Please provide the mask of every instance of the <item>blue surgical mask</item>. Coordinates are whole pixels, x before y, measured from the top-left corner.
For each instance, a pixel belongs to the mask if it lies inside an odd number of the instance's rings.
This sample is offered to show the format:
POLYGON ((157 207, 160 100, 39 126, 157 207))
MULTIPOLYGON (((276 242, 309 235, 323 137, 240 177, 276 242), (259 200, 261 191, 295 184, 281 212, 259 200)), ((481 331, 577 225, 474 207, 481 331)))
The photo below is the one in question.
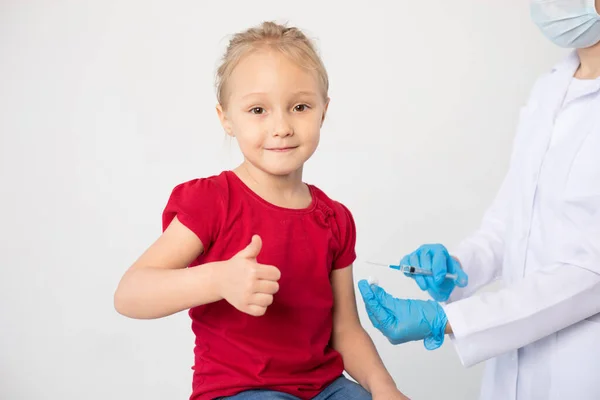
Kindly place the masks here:
POLYGON ((558 46, 568 48, 585 48, 593 46, 600 41, 600 16, 595 7, 595 0, 531 0, 531 16, 534 22, 540 28, 544 35, 558 46))

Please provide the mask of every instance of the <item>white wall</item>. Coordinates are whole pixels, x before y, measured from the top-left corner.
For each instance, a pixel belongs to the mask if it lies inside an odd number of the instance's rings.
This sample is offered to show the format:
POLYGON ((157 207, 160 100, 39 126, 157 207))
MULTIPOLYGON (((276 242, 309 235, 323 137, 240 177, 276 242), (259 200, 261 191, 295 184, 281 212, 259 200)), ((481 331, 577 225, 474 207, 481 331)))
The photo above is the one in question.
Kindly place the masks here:
MULTIPOLYGON (((179 182, 234 167, 240 158, 235 143, 226 140, 214 112, 213 74, 228 35, 268 19, 286 20, 307 30, 317 41, 331 77, 331 106, 318 153, 308 162, 305 178, 352 208, 358 228, 358 256, 393 262, 423 242, 443 242, 452 247, 476 225, 495 192, 506 169, 517 113, 537 75, 549 69, 562 54, 542 38, 529 20, 527 2, 463 0, 337 2, 297 1, 33 1, 0 1, 0 398, 9 400, 32 399, 185 399, 190 393, 193 340, 186 313, 155 321, 133 321, 117 315, 112 306, 112 294, 123 271, 160 233, 161 212, 172 187, 179 182)), ((419 342, 393 347, 369 323, 359 298, 360 315, 401 388, 415 399, 476 399, 482 366, 464 370, 449 342, 436 352, 427 352, 419 342)), ((413 282, 384 268, 374 272, 358 262, 355 270, 356 280, 375 273, 396 296, 424 297, 413 282)))

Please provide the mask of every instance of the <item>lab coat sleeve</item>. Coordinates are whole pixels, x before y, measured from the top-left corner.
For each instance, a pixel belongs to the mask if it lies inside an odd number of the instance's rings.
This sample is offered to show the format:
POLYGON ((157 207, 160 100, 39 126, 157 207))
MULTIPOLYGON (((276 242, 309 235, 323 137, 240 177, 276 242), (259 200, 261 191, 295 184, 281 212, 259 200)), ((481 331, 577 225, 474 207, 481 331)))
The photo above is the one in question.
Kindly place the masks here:
POLYGON ((453 331, 451 337, 463 365, 470 366, 512 350, 520 348, 576 323, 600 313, 600 195, 585 199, 577 199, 568 204, 564 216, 564 234, 571 239, 557 253, 555 262, 496 292, 483 293, 443 306, 453 331))

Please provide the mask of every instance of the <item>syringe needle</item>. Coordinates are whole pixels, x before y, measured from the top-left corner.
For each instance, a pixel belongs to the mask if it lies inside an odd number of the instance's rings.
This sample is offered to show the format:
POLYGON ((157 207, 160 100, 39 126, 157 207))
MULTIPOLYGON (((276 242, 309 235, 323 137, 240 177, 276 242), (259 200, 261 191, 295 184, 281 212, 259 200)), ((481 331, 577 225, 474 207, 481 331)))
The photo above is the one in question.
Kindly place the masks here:
POLYGON ((390 266, 387 264, 379 263, 370 261, 366 261, 366 263, 379 266, 388 267, 390 266))

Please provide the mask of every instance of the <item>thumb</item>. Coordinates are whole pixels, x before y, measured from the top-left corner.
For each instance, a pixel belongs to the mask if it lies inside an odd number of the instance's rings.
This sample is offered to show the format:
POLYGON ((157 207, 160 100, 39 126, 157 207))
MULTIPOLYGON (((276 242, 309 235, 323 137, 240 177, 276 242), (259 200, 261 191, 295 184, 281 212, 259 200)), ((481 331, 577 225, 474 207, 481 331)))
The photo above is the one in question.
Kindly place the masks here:
MULTIPOLYGON (((381 307, 376 298, 372 290, 372 286, 365 280, 363 279, 358 282, 358 287, 362 298, 365 304, 365 306, 370 317, 372 316, 375 317, 375 311, 381 308, 381 307)), ((372 321, 374 324, 380 321, 372 321)))
POLYGON ((261 250, 262 246, 262 241, 259 235, 253 235, 250 243, 248 246, 238 253, 238 256, 246 258, 257 258, 261 250))
POLYGON ((372 289, 373 294, 377 300, 380 304, 384 305, 388 303, 388 299, 390 296, 384 289, 379 286, 374 285, 372 289))
POLYGON ((460 263, 457 259, 453 258, 451 258, 453 268, 457 276, 457 278, 455 282, 456 286, 461 287, 466 287, 468 284, 468 276, 463 270, 460 263))
POLYGON ((362 280, 358 282, 358 286, 366 308, 368 316, 375 327, 379 328, 381 323, 387 320, 388 318, 387 310, 383 307, 375 293, 378 289, 383 291, 379 286, 375 285, 369 285, 366 280, 362 280))
POLYGON ((457 272, 457 280, 456 285, 460 287, 466 287, 468 284, 468 276, 460 267, 457 272))
POLYGON ((376 300, 373 293, 370 285, 367 280, 362 279, 358 282, 358 286, 360 293, 362 297, 365 302, 366 303, 370 301, 376 300))

